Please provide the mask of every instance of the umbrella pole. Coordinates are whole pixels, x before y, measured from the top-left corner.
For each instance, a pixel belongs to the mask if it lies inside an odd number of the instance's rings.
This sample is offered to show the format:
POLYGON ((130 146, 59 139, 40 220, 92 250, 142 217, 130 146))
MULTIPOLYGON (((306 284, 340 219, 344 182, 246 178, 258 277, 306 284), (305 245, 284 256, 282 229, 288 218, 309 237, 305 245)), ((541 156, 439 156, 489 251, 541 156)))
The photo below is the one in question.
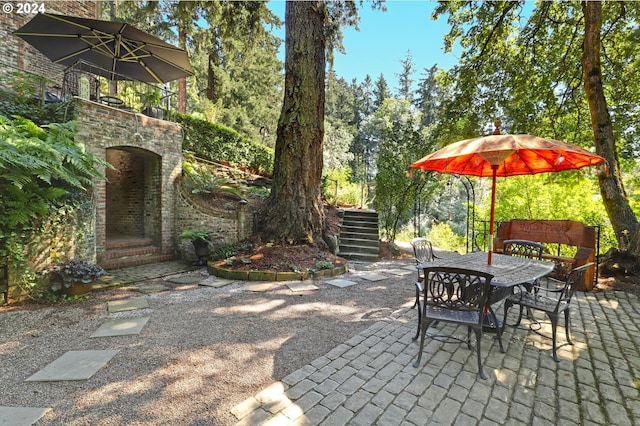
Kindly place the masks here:
POLYGON ((491 164, 492 172, 492 185, 491 194, 490 217, 489 235, 488 252, 488 265, 492 264, 493 243, 494 237, 494 226, 495 206, 496 178, 498 165, 491 164))

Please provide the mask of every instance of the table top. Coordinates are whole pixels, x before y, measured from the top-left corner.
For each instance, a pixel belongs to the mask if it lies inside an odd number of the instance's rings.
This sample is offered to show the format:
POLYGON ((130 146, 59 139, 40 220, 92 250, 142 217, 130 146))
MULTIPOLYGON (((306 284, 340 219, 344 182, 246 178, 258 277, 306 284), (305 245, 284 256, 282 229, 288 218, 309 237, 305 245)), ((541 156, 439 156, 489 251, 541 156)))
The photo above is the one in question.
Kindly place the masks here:
POLYGON ((434 259, 434 261, 418 265, 419 268, 425 268, 437 266, 466 268, 480 271, 491 274, 495 277, 491 281, 492 285, 498 287, 510 287, 527 282, 533 281, 547 275, 552 272, 555 266, 554 262, 536 260, 493 253, 492 256, 492 265, 487 265, 487 259, 488 253, 484 252, 473 252, 468 254, 434 259))
POLYGON ((124 103, 122 99, 112 96, 100 96, 100 101, 109 105, 121 105, 124 103))

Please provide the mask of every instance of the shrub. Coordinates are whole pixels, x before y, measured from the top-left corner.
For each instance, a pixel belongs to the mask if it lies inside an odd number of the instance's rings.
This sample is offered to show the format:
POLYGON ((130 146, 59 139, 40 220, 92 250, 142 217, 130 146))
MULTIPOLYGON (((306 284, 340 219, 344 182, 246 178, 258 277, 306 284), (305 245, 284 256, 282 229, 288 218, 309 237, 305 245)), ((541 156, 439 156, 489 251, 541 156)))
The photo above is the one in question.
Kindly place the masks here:
POLYGON ((272 149, 243 136, 232 129, 187 115, 177 114, 176 119, 182 127, 184 132, 183 151, 191 151, 197 156, 212 161, 226 161, 235 165, 246 166, 259 173, 268 174, 273 172, 274 153, 272 149))

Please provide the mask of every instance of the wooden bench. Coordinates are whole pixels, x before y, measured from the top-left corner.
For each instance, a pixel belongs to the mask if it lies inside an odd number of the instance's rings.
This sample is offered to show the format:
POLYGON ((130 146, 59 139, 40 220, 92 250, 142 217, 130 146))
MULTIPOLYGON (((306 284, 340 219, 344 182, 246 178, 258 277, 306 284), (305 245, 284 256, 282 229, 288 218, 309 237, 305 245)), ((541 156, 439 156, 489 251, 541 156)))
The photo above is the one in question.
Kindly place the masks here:
MULTIPOLYGON (((546 246, 546 244, 558 244, 558 249, 556 254, 546 251, 543 255, 544 259, 553 260, 557 265, 554 273, 558 279, 564 279, 570 270, 590 262, 595 262, 597 243, 597 227, 587 226, 580 222, 564 220, 528 220, 514 219, 510 221, 503 222, 499 225, 494 243, 494 252, 499 253, 503 252, 503 241, 510 239, 521 239, 539 242, 546 246), (576 252, 574 257, 560 256, 560 245, 574 246, 576 252)), ((589 291, 594 287, 597 277, 597 267, 587 270, 578 288, 580 290, 589 291)))

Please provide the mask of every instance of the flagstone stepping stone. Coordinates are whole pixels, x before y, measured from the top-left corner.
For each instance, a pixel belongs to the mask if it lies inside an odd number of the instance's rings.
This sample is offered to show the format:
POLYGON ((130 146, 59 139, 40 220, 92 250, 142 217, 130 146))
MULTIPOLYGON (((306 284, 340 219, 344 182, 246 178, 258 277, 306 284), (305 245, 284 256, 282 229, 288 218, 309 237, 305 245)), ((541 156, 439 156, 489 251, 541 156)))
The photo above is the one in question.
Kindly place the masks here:
POLYGON ((139 334, 148 321, 150 317, 139 317, 137 318, 122 318, 110 320, 101 325, 90 337, 92 338, 101 337, 107 337, 139 334))
POLYGON ((313 284, 312 283, 302 282, 289 282, 285 285, 287 285, 291 291, 297 292, 302 291, 309 291, 318 290, 319 288, 313 284))
POLYGON ((240 291, 261 292, 265 292, 271 289, 276 283, 272 282, 250 282, 241 287, 240 291))
POLYGON ((214 276, 210 276, 200 282, 199 285, 217 288, 221 287, 237 282, 236 280, 225 279, 216 277, 214 276))
POLYGON ((380 281, 388 278, 387 276, 379 274, 373 273, 371 274, 365 274, 359 275, 359 277, 372 282, 380 281))
POLYGON ((119 312, 140 309, 149 308, 148 300, 142 296, 138 298, 131 298, 113 301, 107 302, 108 312, 119 312))
POLYGON ((172 278, 167 279, 166 281, 167 281, 178 284, 190 284, 195 283, 202 280, 203 278, 202 276, 194 275, 183 275, 185 276, 180 276, 172 278))
POLYGON ((326 283, 334 286, 342 288, 350 286, 357 284, 357 282, 344 279, 336 279, 332 280, 326 281, 326 283))
POLYGON ((149 293, 153 293, 171 290, 171 287, 165 285, 160 283, 149 283, 145 284, 140 284, 129 287, 127 289, 138 292, 147 294, 149 293))
POLYGON ((52 409, 50 408, 28 407, 12 407, 0 406, 0 425, 23 426, 30 426, 37 422, 46 413, 52 409))
POLYGON ((86 350, 82 351, 71 351, 67 352, 38 372, 26 379, 26 381, 64 381, 87 380, 117 354, 121 350, 86 350))
POLYGON ((387 270, 384 272, 399 276, 402 276, 411 274, 411 273, 416 271, 415 266, 411 271, 407 269, 395 269, 387 270))

